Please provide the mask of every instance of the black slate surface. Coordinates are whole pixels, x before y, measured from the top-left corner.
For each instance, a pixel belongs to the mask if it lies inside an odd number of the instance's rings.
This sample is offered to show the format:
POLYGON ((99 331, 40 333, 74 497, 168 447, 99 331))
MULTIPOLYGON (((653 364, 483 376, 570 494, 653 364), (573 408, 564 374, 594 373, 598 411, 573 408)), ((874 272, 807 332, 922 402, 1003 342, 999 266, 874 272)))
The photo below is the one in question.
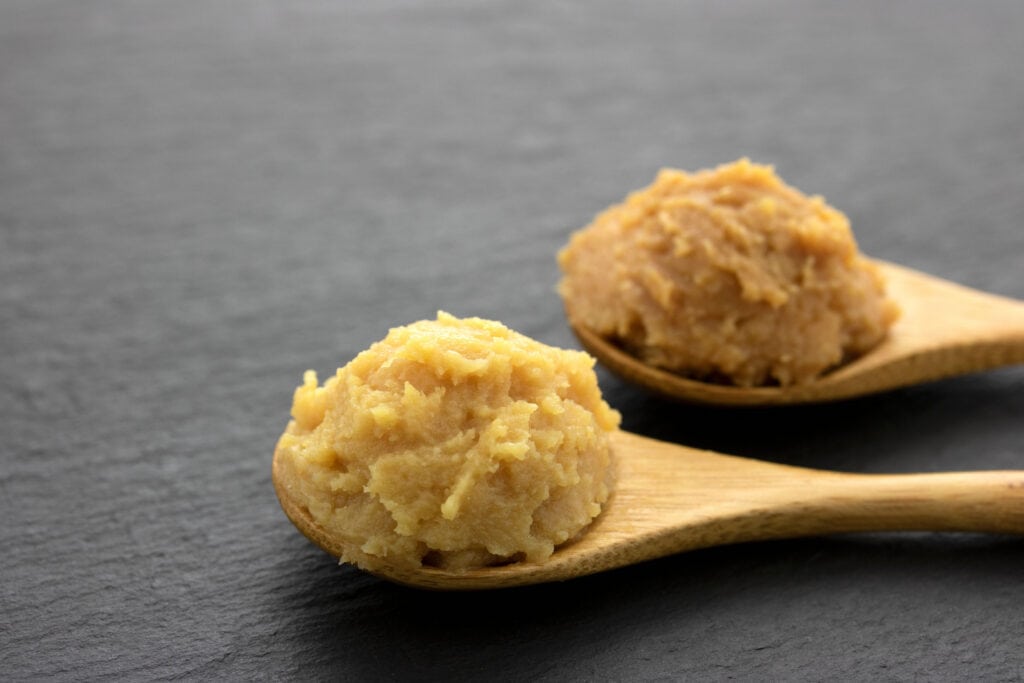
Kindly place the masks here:
MULTIPOLYGON (((598 210, 651 180, 659 166, 707 167, 745 155, 776 165, 783 178, 847 211, 865 251, 987 290, 1024 299, 1024 5, 1018 2, 376 2, 130 2, 8 0, 0 8, 0 677, 10 680, 281 679, 676 680, 1021 680, 1024 676, 1024 541, 967 535, 876 535, 743 545, 697 552, 570 583, 472 595, 423 593, 390 585, 336 564, 298 535, 279 510, 268 478, 271 453, 304 368, 329 373, 396 325, 447 311, 494 318, 550 344, 573 346, 557 297, 554 252, 598 210)), ((789 463, 868 472, 1024 467, 1024 371, 1013 368, 835 405, 779 410, 714 410, 668 404, 601 372, 602 387, 631 430, 679 442, 789 463)))

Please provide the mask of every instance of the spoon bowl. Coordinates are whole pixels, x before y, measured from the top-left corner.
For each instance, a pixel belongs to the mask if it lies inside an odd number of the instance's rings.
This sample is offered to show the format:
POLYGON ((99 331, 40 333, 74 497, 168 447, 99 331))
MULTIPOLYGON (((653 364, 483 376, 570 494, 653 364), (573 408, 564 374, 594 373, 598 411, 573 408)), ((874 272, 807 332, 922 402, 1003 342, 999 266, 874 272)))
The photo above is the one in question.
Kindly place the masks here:
POLYGON ((835 401, 889 390, 953 376, 1024 363, 1024 302, 972 289, 901 266, 876 260, 886 280, 889 294, 901 307, 903 313, 882 343, 871 351, 809 383, 782 387, 740 387, 702 382, 648 365, 585 327, 569 322, 582 346, 611 370, 627 380, 669 397, 695 403, 726 405, 772 405, 835 401))
MULTIPOLYGON (((575 540, 558 548, 548 560, 540 563, 521 562, 458 573, 430 567, 381 569, 375 572, 379 577, 413 587, 440 590, 492 589, 572 579, 694 549, 743 542, 849 532, 912 530, 981 532, 1024 534, 1024 471, 998 471, 890 475, 841 473, 775 464, 674 445, 621 431, 611 435, 618 471, 615 492, 595 521, 575 540)), ((314 521, 307 510, 290 498, 278 475, 279 464, 275 455, 273 477, 277 494, 287 516, 309 540, 337 558, 341 555, 341 544, 314 521)))

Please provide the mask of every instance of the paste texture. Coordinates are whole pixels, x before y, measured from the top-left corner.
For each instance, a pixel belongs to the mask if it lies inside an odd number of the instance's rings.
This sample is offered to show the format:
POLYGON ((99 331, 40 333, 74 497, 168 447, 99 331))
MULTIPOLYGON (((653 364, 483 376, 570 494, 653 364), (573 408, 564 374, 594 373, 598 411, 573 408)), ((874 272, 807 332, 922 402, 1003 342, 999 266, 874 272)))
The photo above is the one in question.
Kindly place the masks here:
POLYGON ((602 400, 589 354, 550 347, 493 322, 476 318, 460 319, 441 312, 436 319, 395 328, 321 385, 311 370, 295 393, 291 420, 277 446, 281 478, 290 498, 303 504, 317 524, 344 544, 343 560, 364 568, 437 566, 456 571, 511 561, 543 561, 560 545, 578 536, 599 513, 614 484, 608 434, 617 428, 621 417, 602 400))
POLYGON ((613 341, 646 363, 697 379, 742 386, 807 384, 823 373, 877 346, 898 314, 898 308, 885 296, 883 280, 877 267, 859 253, 847 217, 817 196, 809 197, 782 182, 772 168, 744 160, 691 174, 669 168, 660 172, 653 184, 597 215, 592 224, 574 234, 557 259, 564 275, 559 287, 570 321, 613 341))

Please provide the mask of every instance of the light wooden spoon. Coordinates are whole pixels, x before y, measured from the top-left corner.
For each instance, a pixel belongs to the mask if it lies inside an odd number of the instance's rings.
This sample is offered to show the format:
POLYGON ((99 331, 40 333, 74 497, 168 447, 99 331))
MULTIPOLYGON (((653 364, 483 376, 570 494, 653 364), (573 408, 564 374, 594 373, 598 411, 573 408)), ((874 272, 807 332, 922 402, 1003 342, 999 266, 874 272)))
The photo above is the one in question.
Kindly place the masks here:
POLYGON ((758 387, 748 388, 700 382, 648 365, 586 328, 573 324, 574 332, 582 345, 612 371, 626 379, 667 396, 695 403, 727 405, 769 405, 835 401, 940 379, 1024 362, 1024 302, 975 290, 891 263, 876 261, 885 276, 889 293, 902 309, 902 314, 880 346, 808 384, 785 387, 758 387))
MULTIPOLYGON (((695 549, 733 543, 846 532, 905 530, 958 531, 1024 534, 1024 470, 897 475, 839 473, 781 465, 673 445, 620 431, 611 435, 618 476, 614 494, 600 515, 577 540, 561 547, 544 563, 516 563, 459 573, 432 568, 377 570, 380 577, 415 587, 444 590, 489 589, 566 580, 695 549)), ((314 521, 304 507, 291 500, 278 475, 279 464, 275 456, 273 479, 282 508, 297 528, 315 544, 338 558, 342 545, 314 521)))

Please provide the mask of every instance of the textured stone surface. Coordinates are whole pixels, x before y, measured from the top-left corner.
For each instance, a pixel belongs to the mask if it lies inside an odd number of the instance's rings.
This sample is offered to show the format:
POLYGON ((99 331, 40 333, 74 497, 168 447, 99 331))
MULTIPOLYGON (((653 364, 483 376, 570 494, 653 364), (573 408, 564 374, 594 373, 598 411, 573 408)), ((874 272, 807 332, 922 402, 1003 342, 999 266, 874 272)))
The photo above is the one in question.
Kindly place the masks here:
MULTIPOLYGON (((865 251, 999 293, 1024 298, 1024 41, 1024 6, 1019 3, 605 2, 128 2, 11 0, 0 7, 0 670, 10 679, 380 678, 807 680, 1016 679, 1024 678, 1024 542, 1012 539, 924 534, 800 540, 702 551, 566 584, 471 596, 413 592, 337 566, 298 535, 279 511, 268 479, 271 453, 304 368, 330 373, 393 326, 447 311, 496 318, 547 343, 572 345, 554 289, 556 249, 599 209, 649 181, 662 164, 694 169, 749 155, 846 212, 865 251)), ((728 452, 858 472, 1024 467, 1024 373, 1019 367, 832 406, 762 411, 707 410, 667 404, 602 374, 606 396, 633 431, 728 452)))

